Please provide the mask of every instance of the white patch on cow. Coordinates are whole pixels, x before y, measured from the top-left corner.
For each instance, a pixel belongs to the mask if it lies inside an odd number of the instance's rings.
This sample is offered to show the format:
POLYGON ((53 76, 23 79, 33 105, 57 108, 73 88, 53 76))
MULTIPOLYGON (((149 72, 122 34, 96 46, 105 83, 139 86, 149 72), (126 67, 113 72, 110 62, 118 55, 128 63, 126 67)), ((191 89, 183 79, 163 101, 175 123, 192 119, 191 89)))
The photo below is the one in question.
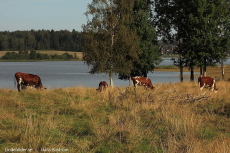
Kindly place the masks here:
POLYGON ((211 91, 214 91, 215 79, 213 79, 213 83, 211 87, 211 91))
POLYGON ((138 84, 139 86, 140 81, 139 80, 136 80, 136 82, 134 86, 136 89, 138 84))
POLYGON ((23 82, 22 78, 19 78, 19 80, 18 84, 24 83, 23 82))
MULTIPOLYGON (((200 87, 200 91, 201 89, 202 91, 205 86, 205 82, 204 85, 201 87, 200 87)), ((199 81, 199 87, 200 85, 200 83, 199 81)))

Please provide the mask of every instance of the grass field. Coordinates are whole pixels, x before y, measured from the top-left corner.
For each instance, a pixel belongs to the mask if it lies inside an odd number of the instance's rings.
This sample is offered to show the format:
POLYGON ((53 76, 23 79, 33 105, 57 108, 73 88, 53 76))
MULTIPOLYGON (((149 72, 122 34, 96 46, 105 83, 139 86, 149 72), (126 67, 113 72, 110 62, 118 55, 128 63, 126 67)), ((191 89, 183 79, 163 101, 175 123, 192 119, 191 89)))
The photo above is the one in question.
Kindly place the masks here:
MULTIPOLYGON (((142 87, 138 87, 135 91, 133 87, 115 87, 103 92, 99 92, 92 88, 83 87, 61 88, 40 91, 35 89, 23 91, 19 93, 17 90, 4 89, 0 89, 0 152, 18 152, 22 150, 35 153, 42 152, 98 153, 105 153, 109 152, 114 153, 124 152, 131 153, 153 152, 160 153, 226 153, 230 151, 230 82, 226 81, 230 76, 229 70, 230 66, 225 66, 225 81, 217 81, 218 93, 210 92, 207 88, 200 91, 196 80, 192 82, 160 84, 155 84, 155 90, 146 90, 142 87)), ((220 67, 209 68, 207 70, 207 75, 213 77, 220 78, 221 74, 220 67)), ((178 71, 178 68, 172 67, 158 67, 157 71, 178 71)))
POLYGON ((200 92, 197 83, 188 82, 182 83, 156 84, 154 90, 145 90, 141 86, 135 91, 133 87, 120 87, 110 88, 104 92, 99 92, 92 88, 81 87, 65 88, 59 88, 41 91, 33 90, 18 92, 16 90, 0 89, 0 95, 1 99, 0 108, 0 152, 15 148, 30 149, 35 153, 44 151, 51 152, 90 153, 125 152, 129 153, 134 152, 140 153, 144 152, 171 153, 226 153, 230 151, 230 93, 229 82, 224 81, 220 81, 216 83, 219 90, 217 93, 213 93, 206 89, 200 92))

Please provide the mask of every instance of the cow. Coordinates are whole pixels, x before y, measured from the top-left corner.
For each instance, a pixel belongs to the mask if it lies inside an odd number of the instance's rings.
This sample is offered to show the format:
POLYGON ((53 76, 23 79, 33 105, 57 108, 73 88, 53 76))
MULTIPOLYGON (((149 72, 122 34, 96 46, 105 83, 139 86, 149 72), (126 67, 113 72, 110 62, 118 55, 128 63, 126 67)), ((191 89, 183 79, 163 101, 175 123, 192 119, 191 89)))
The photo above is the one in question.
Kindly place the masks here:
POLYGON ((214 78, 210 77, 200 76, 198 79, 198 83, 201 91, 204 87, 209 87, 210 89, 209 90, 216 92, 217 92, 218 89, 216 87, 216 82, 214 78))
POLYGON ((106 81, 100 81, 98 89, 95 89, 100 91, 104 90, 105 90, 105 92, 108 87, 108 85, 106 81))
POLYGON ((24 73, 20 72, 16 72, 18 73, 15 73, 15 81, 16 79, 15 86, 17 81, 17 88, 19 93, 21 91, 19 90, 22 90, 34 87, 34 88, 39 89, 45 89, 47 88, 43 87, 40 77, 36 75, 32 74, 24 73), (21 87, 21 89, 19 88, 21 87))
POLYGON ((150 79, 145 77, 133 77, 131 78, 133 82, 134 88, 137 88, 137 85, 144 86, 146 87, 147 90, 147 88, 154 89, 155 88, 152 83, 150 79))

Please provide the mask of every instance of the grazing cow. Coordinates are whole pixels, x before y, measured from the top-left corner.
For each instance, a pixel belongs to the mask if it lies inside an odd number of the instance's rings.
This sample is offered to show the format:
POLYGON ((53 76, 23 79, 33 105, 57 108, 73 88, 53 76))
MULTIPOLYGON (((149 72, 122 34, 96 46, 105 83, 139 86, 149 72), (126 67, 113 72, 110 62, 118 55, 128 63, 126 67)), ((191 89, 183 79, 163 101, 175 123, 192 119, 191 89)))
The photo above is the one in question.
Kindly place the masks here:
POLYGON ((101 90, 106 90, 107 87, 108 89, 108 85, 106 81, 100 81, 98 89, 95 90, 103 91, 101 90))
POLYGON ((154 89, 155 88, 152 83, 150 79, 145 77, 133 77, 130 79, 132 79, 134 87, 135 89, 137 86, 138 85, 147 87, 145 88, 148 89, 146 88, 154 89))
POLYGON ((43 87, 40 77, 36 75, 26 73, 19 72, 15 73, 15 79, 17 83, 17 88, 20 93, 20 86, 22 91, 23 90, 29 88, 35 87, 37 89, 45 89, 47 88, 43 87))
POLYGON ((198 79, 198 83, 201 91, 204 87, 210 87, 210 90, 217 92, 218 89, 216 87, 216 82, 214 78, 210 77, 200 76, 198 79))

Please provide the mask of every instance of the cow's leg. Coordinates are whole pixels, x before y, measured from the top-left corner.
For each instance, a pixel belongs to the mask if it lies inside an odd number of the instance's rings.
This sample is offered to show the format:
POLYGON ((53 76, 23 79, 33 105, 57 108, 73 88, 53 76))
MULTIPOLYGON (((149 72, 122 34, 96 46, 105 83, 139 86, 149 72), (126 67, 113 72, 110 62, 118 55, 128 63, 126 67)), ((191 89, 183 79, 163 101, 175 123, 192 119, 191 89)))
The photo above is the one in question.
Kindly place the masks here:
POLYGON ((213 83, 211 89, 212 87, 212 93, 216 88, 215 82, 216 84, 215 79, 213 79, 213 83))
POLYGON ((101 84, 99 87, 99 91, 101 92, 103 87, 102 86, 101 84))
POLYGON ((101 90, 101 86, 99 84, 99 86, 96 90, 102 91, 101 90))
POLYGON ((203 90, 204 86, 205 88, 205 82, 204 84, 202 83, 198 84, 200 85, 200 91, 203 90))
POLYGON ((135 83, 134 86, 135 90, 137 87, 137 83, 135 83))
POLYGON ((201 88, 200 86, 200 91, 202 91, 204 87, 203 85, 201 88))
POLYGON ((17 81, 17 88, 20 93, 20 89, 22 86, 23 81, 22 78, 18 78, 20 79, 17 81))
POLYGON ((135 90, 139 84, 140 86, 140 83, 137 79, 136 82, 135 81, 134 85, 135 90))
POLYGON ((213 93, 214 89, 214 82, 213 84, 210 88, 210 92, 211 90, 213 93))
POLYGON ((21 85, 21 90, 25 90, 26 88, 26 87, 23 83, 19 84, 21 85))
POLYGON ((20 85, 22 84, 18 83, 17 82, 17 87, 19 93, 20 91, 20 85))

